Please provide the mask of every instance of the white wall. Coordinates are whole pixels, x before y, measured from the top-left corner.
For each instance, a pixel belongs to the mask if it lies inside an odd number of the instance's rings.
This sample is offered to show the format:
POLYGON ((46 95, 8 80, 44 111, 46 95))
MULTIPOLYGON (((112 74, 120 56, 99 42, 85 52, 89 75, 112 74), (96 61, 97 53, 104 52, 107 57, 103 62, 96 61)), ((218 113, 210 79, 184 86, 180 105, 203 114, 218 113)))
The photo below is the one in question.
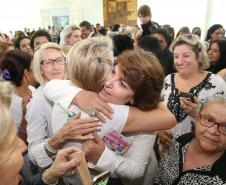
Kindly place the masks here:
POLYGON ((206 23, 209 27, 210 26, 214 24, 222 24, 226 29, 226 1, 224 0, 209 0, 208 14, 209 14, 207 21, 206 19, 206 23))
POLYGON ((203 27, 205 22, 205 16, 206 2, 208 1, 198 0, 188 0, 190 1, 184 0, 153 0, 138 0, 138 7, 144 3, 150 5, 152 13, 152 20, 157 22, 161 25, 165 24, 169 24, 175 28, 177 31, 180 27, 184 26, 188 26, 191 28, 195 26, 199 26, 203 27))
POLYGON ((41 6, 44 10, 48 10, 50 12, 49 17, 50 15, 50 25, 52 24, 51 20, 51 16, 67 15, 66 14, 66 8, 68 12, 68 16, 70 17, 70 24, 74 24, 78 25, 82 20, 87 20, 91 23, 94 24, 98 23, 103 24, 103 7, 102 0, 53 0, 42 0, 42 6, 41 6), (60 12, 61 9, 61 14, 60 12))
POLYGON ((1 9, 0 14, 0 30, 4 32, 8 32, 10 30, 22 29, 22 31, 26 24, 28 26, 26 27, 34 28, 38 27, 41 25, 40 12, 40 6, 39 1, 25 0, 16 1, 14 0, 0 0, 1 9))
POLYGON ((183 26, 187 26, 191 29, 196 26, 200 26, 203 31, 203 37, 204 37, 207 29, 212 25, 217 23, 222 24, 226 29, 226 23, 225 19, 226 15, 226 1, 224 0, 168 0, 137 0, 138 4, 138 9, 140 5, 146 4, 151 7, 152 15, 152 20, 157 22, 161 25, 165 24, 169 24, 174 27, 176 32, 183 26))
POLYGON ((22 30, 26 27, 38 29, 36 28, 41 27, 46 27, 48 23, 50 26, 52 23, 51 16, 66 15, 67 13, 70 18, 70 23, 78 24, 83 20, 87 20, 94 24, 98 23, 103 24, 103 7, 102 0, 0 0, 1 9, 0 14, 0 31, 8 33, 9 30, 22 30))
MULTIPOLYGON (((57 15, 68 14, 70 18, 70 23, 78 24, 83 20, 87 20, 94 24, 98 23, 103 24, 103 0, 0 0, 1 9, 0 14, 0 31, 8 33, 9 30, 17 30, 26 27, 32 28, 45 27, 52 24, 51 16, 57 15)), ((225 19, 226 15, 226 0, 137 0, 137 7, 143 4, 147 4, 151 6, 153 17, 152 19, 160 24, 169 24, 174 27, 176 31, 183 26, 187 26, 191 29, 195 26, 200 26, 204 31, 213 24, 218 23, 223 24, 226 29, 226 23, 225 19)))

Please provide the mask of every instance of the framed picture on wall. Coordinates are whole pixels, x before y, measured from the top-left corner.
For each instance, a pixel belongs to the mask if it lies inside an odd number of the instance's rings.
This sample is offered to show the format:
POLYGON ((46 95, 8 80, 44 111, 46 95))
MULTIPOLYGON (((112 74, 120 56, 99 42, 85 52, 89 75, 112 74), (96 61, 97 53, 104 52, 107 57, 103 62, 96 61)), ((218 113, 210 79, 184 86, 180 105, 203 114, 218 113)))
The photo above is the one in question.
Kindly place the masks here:
POLYGON ((52 16, 52 22, 55 27, 61 28, 67 26, 69 23, 69 16, 52 16))
POLYGON ((133 26, 137 24, 137 0, 105 0, 103 1, 104 19, 104 25, 107 26, 116 24, 120 24, 133 26))

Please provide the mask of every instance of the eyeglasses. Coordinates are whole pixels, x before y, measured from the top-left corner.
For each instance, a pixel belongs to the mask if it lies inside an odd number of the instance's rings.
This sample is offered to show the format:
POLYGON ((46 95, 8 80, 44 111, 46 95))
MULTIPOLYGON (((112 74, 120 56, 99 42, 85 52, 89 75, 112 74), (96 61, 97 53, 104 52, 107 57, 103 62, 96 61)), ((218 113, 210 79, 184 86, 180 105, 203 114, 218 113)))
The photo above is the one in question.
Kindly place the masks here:
POLYGON ((50 68, 54 66, 54 62, 55 63, 58 65, 63 65, 67 62, 66 61, 65 57, 59 57, 55 59, 42 60, 41 63, 43 65, 47 67, 48 68, 50 68))
POLYGON ((220 123, 216 122, 212 116, 203 114, 199 114, 200 122, 200 124, 204 126, 209 128, 215 125, 216 123, 218 127, 218 130, 221 134, 226 135, 226 123, 220 123))

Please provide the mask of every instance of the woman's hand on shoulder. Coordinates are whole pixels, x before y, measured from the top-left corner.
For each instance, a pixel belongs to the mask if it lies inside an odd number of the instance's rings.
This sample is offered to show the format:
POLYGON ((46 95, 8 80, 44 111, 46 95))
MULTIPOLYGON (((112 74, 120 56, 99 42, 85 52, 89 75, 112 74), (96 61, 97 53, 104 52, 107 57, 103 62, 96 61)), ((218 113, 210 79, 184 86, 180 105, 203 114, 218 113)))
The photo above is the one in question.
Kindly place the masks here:
POLYGON ((103 114, 110 119, 112 119, 113 110, 105 101, 101 100, 97 93, 90 91, 82 90, 75 96, 73 100, 73 104, 77 105, 79 108, 85 112, 89 112, 89 110, 94 109, 96 110, 95 114, 96 118, 97 116, 101 121, 106 122, 106 120, 102 114, 103 114))

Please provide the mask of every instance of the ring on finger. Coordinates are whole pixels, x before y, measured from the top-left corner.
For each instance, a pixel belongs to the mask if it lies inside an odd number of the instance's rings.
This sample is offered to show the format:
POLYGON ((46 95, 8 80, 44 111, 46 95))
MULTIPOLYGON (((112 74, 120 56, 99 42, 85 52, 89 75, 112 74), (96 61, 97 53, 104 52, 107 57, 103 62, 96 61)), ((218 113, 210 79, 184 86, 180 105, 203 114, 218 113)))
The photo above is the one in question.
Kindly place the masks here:
POLYGON ((95 108, 90 108, 87 112, 88 115, 91 116, 95 116, 97 112, 97 109, 95 108))

